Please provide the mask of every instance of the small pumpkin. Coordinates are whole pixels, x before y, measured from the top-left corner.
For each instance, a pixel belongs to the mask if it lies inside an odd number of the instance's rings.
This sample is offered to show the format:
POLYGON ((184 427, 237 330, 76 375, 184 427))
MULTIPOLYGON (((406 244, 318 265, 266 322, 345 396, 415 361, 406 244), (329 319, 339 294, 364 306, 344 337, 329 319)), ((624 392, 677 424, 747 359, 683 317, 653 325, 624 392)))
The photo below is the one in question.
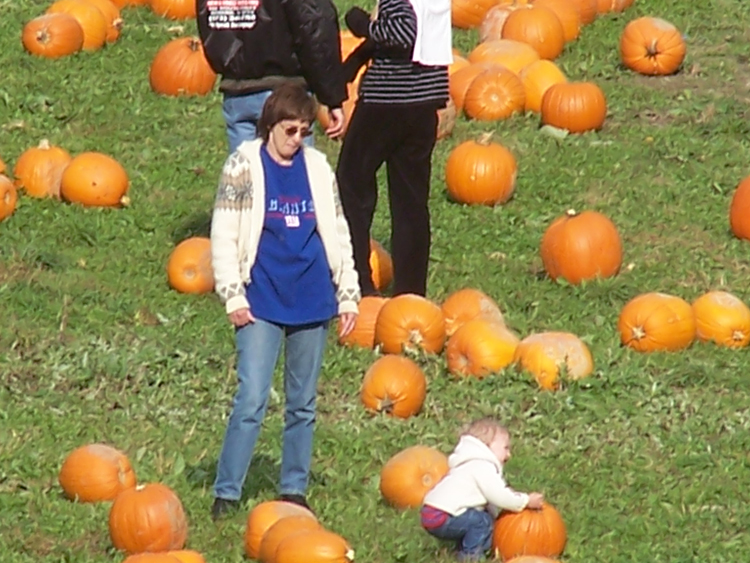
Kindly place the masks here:
POLYGON ((36 17, 25 24, 22 34, 22 44, 29 53, 43 57, 54 59, 72 54, 81 50, 84 39, 83 29, 76 18, 66 13, 57 13, 55 14, 46 14, 36 17))
POLYGON ((371 275, 373 284, 378 291, 384 291, 390 284, 393 278, 393 264, 391 256, 379 242, 370 238, 370 250, 369 263, 371 271, 371 275))
POLYGON ((448 463, 447 456, 441 452, 431 447, 422 445, 407 447, 390 458, 383 467, 380 474, 380 490, 385 500, 397 508, 413 508, 421 505, 425 495, 448 471, 448 463))
POLYGON ((121 17, 119 8, 110 0, 86 0, 99 8, 105 18, 107 24, 106 39, 106 43, 114 43, 120 36, 124 21, 121 17))
POLYGON ((404 351, 412 351, 420 349, 428 353, 439 354, 442 350, 446 337, 444 319, 440 307, 431 301, 422 296, 414 294, 402 294, 388 300, 381 309, 376 322, 375 331, 375 344, 381 346, 383 352, 390 354, 398 354, 404 351))
MULTIPOLYGON (((33 197, 52 197, 59 198, 63 173, 72 160, 71 156, 65 149, 50 144, 49 140, 43 138, 37 147, 29 148, 21 154, 14 167, 14 182, 17 187, 25 190, 27 194, 33 197)), ((62 17, 68 17, 62 14, 57 14, 62 17)))
POLYGON ((561 373, 563 370, 567 379, 578 380, 587 377, 593 372, 594 366, 592 356, 587 346, 576 335, 565 332, 542 332, 527 336, 517 346, 514 357, 518 369, 532 374, 541 388, 547 390, 559 389, 561 373))
POLYGON ((512 363, 519 340, 518 336, 502 324, 495 323, 480 319, 474 319, 465 323, 450 337, 446 346, 446 356, 448 369, 451 374, 462 376, 472 376, 480 378, 499 371, 512 363))
POLYGON ((60 195, 67 201, 73 203, 80 203, 86 206, 116 207, 126 205, 130 202, 126 195, 129 187, 129 178, 126 171, 118 161, 107 155, 97 152, 84 152, 73 158, 63 172, 60 188, 60 195))
POLYGON ((451 13, 452 25, 457 28, 468 29, 475 28, 480 25, 488 10, 496 4, 499 0, 451 0, 451 13))
POLYGON ((347 336, 338 338, 341 345, 357 346, 370 349, 374 348, 375 342, 375 327, 378 315, 388 298, 377 296, 364 296, 358 304, 359 313, 356 319, 354 329, 347 336))
POLYGON ((114 500, 120 492, 136 487, 136 475, 127 456, 122 452, 108 445, 95 443, 79 447, 69 454, 64 461, 59 472, 58 479, 64 493, 67 498, 81 502, 96 502, 114 500))
POLYGON ((736 237, 741 239, 750 240, 750 176, 748 176, 740 182, 735 191, 731 201, 729 213, 730 227, 733 233, 736 237))
POLYGON ((555 84, 549 87, 543 95, 541 109, 541 120, 543 124, 566 130, 572 133, 582 133, 588 131, 601 129, 606 118, 607 108, 606 99, 603 92, 596 84, 589 82, 567 82, 555 84))
POLYGON ((129 553, 153 552, 179 550, 184 547, 187 536, 187 523, 182 503, 174 491, 165 485, 157 483, 151 483, 124 490, 114 499, 109 514, 109 531, 114 548, 129 553))
POLYGON ((348 563, 354 561, 354 551, 346 540, 342 536, 321 528, 301 532, 285 539, 280 542, 276 550, 274 563, 348 563))
POLYGON ((513 72, 501 66, 488 69, 477 75, 467 88, 464 100, 464 110, 467 116, 473 119, 487 121, 494 121, 508 118, 514 114, 523 112, 525 103, 525 89, 519 77, 513 72))
POLYGON ((485 293, 475 288, 463 288, 453 292, 446 297, 441 306, 446 326, 446 334, 449 338, 465 323, 471 320, 479 319, 500 324, 504 324, 503 314, 495 301, 485 293))
POLYGON ((528 44, 534 48, 541 58, 552 60, 556 58, 562 53, 565 43, 565 31, 557 15, 551 9, 539 7, 535 3, 529 6, 512 11, 506 20, 502 30, 502 38, 520 41, 528 44))
POLYGON ((182 37, 171 40, 161 47, 152 60, 149 73, 149 80, 152 90, 157 93, 169 96, 196 95, 205 95, 212 91, 216 78, 216 74, 211 68, 205 56, 202 44, 198 37, 182 37))
POLYGON ((2 174, 0 174, 0 222, 14 213, 17 203, 17 192, 16 188, 9 178, 2 174))
POLYGON ((196 16, 196 2, 193 0, 150 0, 150 7, 155 14, 169 19, 178 20, 194 19, 196 16))
POLYGON ((283 501, 266 501, 258 504, 252 509, 248 515, 244 537, 245 552, 250 559, 257 559, 259 556, 261 543, 266 532, 277 522, 283 518, 294 516, 300 516, 307 517, 317 522, 317 520, 313 513, 307 509, 299 505, 283 501))
POLYGON ((210 293, 214 287, 214 278, 212 265, 211 244, 210 239, 196 236, 183 240, 172 250, 166 267, 169 285, 178 292, 192 294, 210 293))
POLYGON ((181 563, 206 563, 206 561, 202 554, 196 551, 192 550, 176 550, 166 552, 166 554, 176 559, 181 563))
POLYGON ((622 62, 628 68, 643 75, 667 75, 675 73, 681 66, 686 53, 686 45, 681 33, 673 24, 660 18, 650 17, 643 17, 630 21, 625 27, 620 38, 619 49, 622 62))
POLYGON ((621 310, 617 326, 622 344, 641 352, 681 350, 690 346, 696 335, 696 327, 695 316, 691 305, 679 297, 658 292, 640 294, 629 301, 621 310))
POLYGON ((46 11, 47 14, 63 13, 69 14, 77 20, 83 32, 83 40, 82 49, 88 51, 93 51, 102 48, 106 42, 108 26, 105 16, 97 6, 84 0, 57 0, 46 11))
POLYGON ((307 531, 322 529, 321 523, 307 516, 287 516, 274 523, 264 534, 259 547, 259 560, 264 563, 276 563, 276 552, 281 542, 288 538, 307 531))
POLYGON ((419 412, 422 407, 426 394, 427 381, 422 369, 412 360, 401 355, 388 354, 375 361, 366 371, 362 384, 360 398, 365 407, 369 410, 405 419, 419 412))
POLYGON ((532 555, 548 557, 557 557, 563 552, 567 539, 567 532, 565 524, 558 511, 551 505, 544 502, 541 510, 528 509, 518 512, 503 511, 495 522, 493 533, 493 546, 497 556, 505 560, 524 555, 532 555))
POLYGON ((564 74, 554 62, 545 59, 541 59, 528 65, 521 70, 519 77, 523 85, 525 92, 525 102, 524 107, 525 111, 540 112, 544 94, 552 85, 567 82, 567 78, 564 74))
POLYGON ((730 293, 723 291, 710 291, 699 297, 692 303, 692 307, 696 322, 696 336, 702 341, 712 341, 719 345, 734 348, 746 347, 750 341, 750 308, 742 301, 730 293))
POLYGON ((524 67, 533 62, 540 59, 540 55, 532 45, 523 42, 506 38, 488 41, 479 44, 470 52, 468 58, 470 62, 474 64, 484 62, 499 64, 518 74, 524 67))

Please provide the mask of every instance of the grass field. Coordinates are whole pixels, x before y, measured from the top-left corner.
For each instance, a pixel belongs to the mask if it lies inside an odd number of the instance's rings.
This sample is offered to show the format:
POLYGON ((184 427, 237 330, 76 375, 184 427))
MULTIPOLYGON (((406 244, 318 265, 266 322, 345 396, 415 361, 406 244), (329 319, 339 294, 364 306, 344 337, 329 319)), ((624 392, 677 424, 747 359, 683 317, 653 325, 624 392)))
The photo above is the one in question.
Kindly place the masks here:
MULTIPOLYGON (((479 287, 498 301, 509 325, 522 336, 547 329, 574 332, 590 346, 596 365, 594 376, 555 392, 540 392, 529 377, 510 370, 479 380, 450 378, 442 356, 422 360, 430 382, 423 413, 406 421, 370 416, 359 403, 359 385, 375 353, 338 347, 332 335, 321 377, 310 501, 325 526, 347 538, 362 563, 453 561, 450 552, 420 530, 416 510, 398 511, 383 503, 378 489, 379 469, 396 451, 419 442, 450 452, 460 424, 481 415, 495 415, 511 427, 514 454, 505 471, 510 484, 520 490, 541 490, 565 518, 569 538, 562 562, 737 562, 750 554, 748 491, 750 487, 750 360, 747 352, 698 343, 683 352, 642 354, 621 347, 615 325, 621 307, 639 292, 664 291, 691 301, 709 289, 725 289, 750 303, 750 244, 733 238, 728 227, 728 205, 736 184, 750 172, 750 67, 748 63, 750 4, 739 0, 638 0, 626 13, 599 17, 556 61, 570 79, 595 81, 608 96, 608 119, 600 132, 558 139, 541 133, 536 114, 488 124, 459 119, 452 135, 435 149, 432 193, 433 239, 428 296, 438 302, 461 287, 479 287), (611 217, 621 232, 626 266, 616 278, 574 287, 545 279, 538 248, 545 226, 569 208, 597 210, 611 217), (456 144, 489 130, 518 158, 518 186, 512 201, 498 208, 458 206, 447 199, 443 177, 446 158, 456 144), (626 22, 644 14, 669 19, 685 34, 689 50, 681 72, 668 78, 645 78, 619 65, 618 38, 626 22)), ((179 24, 156 17, 146 8, 125 9, 122 39, 102 50, 52 61, 26 55, 19 40, 23 23, 45 11, 48 2, 0 0, 0 157, 11 166, 23 151, 45 138, 74 154, 95 149, 117 158, 130 173, 132 205, 124 209, 96 209, 21 196, 16 213, 0 224, 0 557, 4 563, 119 562, 125 557, 112 548, 107 531, 108 506, 65 501, 56 477, 63 458, 75 447, 93 441, 110 443, 129 454, 141 482, 164 482, 179 494, 189 518, 189 545, 213 563, 243 561, 242 537, 247 509, 276 495, 283 401, 275 394, 246 484, 242 512, 216 525, 210 520, 211 484, 235 384, 233 334, 216 295, 186 296, 169 289, 164 266, 173 246, 188 235, 207 235, 216 182, 227 150, 219 94, 178 100, 152 94, 147 79, 151 57, 170 37, 196 32, 193 21, 179 24)), ((372 235, 388 246, 389 220, 382 197, 372 235)), ((466 53, 476 44, 476 32, 455 31, 454 45, 466 53)), ((335 163, 339 146, 318 135, 317 143, 335 163)))

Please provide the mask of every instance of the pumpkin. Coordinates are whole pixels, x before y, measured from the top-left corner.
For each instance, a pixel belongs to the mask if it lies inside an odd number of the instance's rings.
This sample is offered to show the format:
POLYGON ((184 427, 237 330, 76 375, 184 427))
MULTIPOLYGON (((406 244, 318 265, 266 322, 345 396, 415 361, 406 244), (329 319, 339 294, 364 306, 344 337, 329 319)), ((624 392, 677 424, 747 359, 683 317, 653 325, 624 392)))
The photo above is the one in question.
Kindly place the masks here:
POLYGON ((119 9, 111 0, 85 0, 99 8, 105 18, 107 25, 106 38, 106 42, 109 43, 115 42, 119 38, 123 24, 119 9))
POLYGON ((456 375, 482 378, 491 373, 497 372, 511 364, 519 341, 519 337, 504 325, 481 319, 474 319, 463 324, 449 339, 446 346, 446 358, 449 372, 456 375))
POLYGON ((360 398, 365 407, 369 410, 405 419, 419 412, 423 404, 426 394, 426 378, 421 368, 413 361, 403 356, 388 354, 378 359, 370 366, 365 374, 362 384, 360 398))
POLYGON ((173 555, 169 552, 163 552, 159 553, 143 553, 133 554, 127 557, 122 563, 185 563, 173 555))
POLYGON ((6 171, 6 165, 4 161, 0 157, 0 174, 4 174, 6 171))
POLYGON ((182 503, 176 494, 168 486, 158 483, 137 486, 123 491, 114 499, 109 514, 109 532, 114 547, 127 553, 156 552, 161 551, 180 550, 184 547, 187 536, 187 523, 182 503))
POLYGON ((556 14, 548 8, 538 7, 534 3, 533 5, 515 10, 508 16, 502 30, 502 38, 526 43, 533 47, 542 59, 554 59, 562 53, 565 43, 565 34, 562 24, 556 14))
MULTIPOLYGON (((13 173, 15 178, 14 182, 17 188, 24 189, 28 195, 35 197, 46 197, 50 196, 59 198, 63 172, 72 160, 71 156, 65 149, 51 145, 47 139, 42 139, 37 147, 33 147, 23 152, 15 164, 13 173)), ((68 17, 59 13, 57 16, 68 17)))
POLYGON ((504 325, 504 319, 501 311, 496 302, 489 296, 480 290, 473 288, 464 288, 453 292, 446 297, 441 306, 446 326, 446 334, 449 338, 465 323, 471 320, 480 319, 504 325))
POLYGON ((493 545, 496 555, 506 561, 515 557, 523 555, 534 555, 548 557, 557 557, 563 552, 567 539, 567 532, 564 521, 557 510, 548 503, 543 503, 541 510, 525 509, 518 513, 503 511, 495 522, 493 533, 493 545))
POLYGON ((378 314, 387 300, 388 299, 380 296, 364 296, 358 304, 359 313, 356 319, 354 328, 346 337, 339 337, 339 343, 343 345, 354 346, 371 349, 375 347, 375 327, 378 314))
POLYGON ((198 294, 211 292, 214 287, 214 280, 212 264, 211 245, 210 239, 203 237, 191 237, 180 242, 171 252, 166 268, 170 287, 181 293, 198 294))
POLYGON ((130 7, 143 6, 149 4, 150 0, 111 0, 115 5, 115 6, 119 8, 130 7))
POLYGON ((535 555, 523 555, 521 556, 515 557, 507 561, 507 563, 561 563, 557 560, 553 559, 547 557, 535 555))
POLYGON ((730 293, 723 291, 711 291, 698 298, 692 303, 692 307, 696 323, 696 337, 702 341, 712 341, 720 345, 733 348, 746 347, 750 341, 750 308, 738 298, 730 293))
POLYGON ((216 74, 211 68, 205 57, 203 47, 199 38, 190 36, 173 39, 160 48, 151 62, 149 77, 150 86, 154 92, 169 96, 194 95, 205 95, 212 91, 216 78, 216 74))
POLYGON ((314 530, 308 530, 286 538, 280 542, 276 550, 274 563, 345 563, 354 561, 354 551, 346 540, 339 535, 321 528, 314 530))
POLYGON ((94 502, 114 500, 120 492, 136 487, 136 476, 128 458, 124 453, 108 445, 95 443, 83 446, 76 449, 67 456, 62 465, 58 477, 59 482, 67 498, 81 502, 94 502))
POLYGON ((107 21, 104 15, 96 5, 90 3, 85 0, 58 0, 50 6, 46 12, 47 14, 64 13, 68 14, 75 18, 81 27, 83 34, 83 40, 82 49, 88 51, 92 51, 100 49, 106 42, 108 27, 107 21))
POLYGON ((622 62, 628 68, 641 74, 648 75, 669 75, 677 71, 683 62, 686 52, 686 45, 681 33, 674 25, 660 18, 650 17, 642 17, 631 21, 625 27, 620 38, 619 49, 622 62))
POLYGON ((29 53, 48 58, 59 58, 80 51, 84 40, 83 30, 77 19, 67 13, 57 13, 41 15, 31 20, 24 26, 22 34, 22 44, 29 53))
POLYGON ((566 43, 577 39, 580 33, 581 22, 579 12, 575 5, 569 0, 534 0, 533 6, 537 7, 546 8, 553 12, 558 18, 562 26, 564 39, 566 43))
POLYGON ((502 29, 509 14, 513 11, 521 6, 525 6, 529 4, 529 0, 512 0, 507 2, 501 2, 496 4, 487 11, 479 27, 479 42, 502 39, 502 29))
POLYGON ((581 24, 586 25, 591 24, 598 17, 598 0, 569 0, 572 5, 577 9, 581 24))
POLYGON ((490 121, 505 119, 516 113, 523 112, 525 101, 525 92, 523 84, 518 76, 513 72, 501 66, 497 66, 486 70, 479 74, 468 86, 464 100, 464 112, 471 118, 479 120, 490 121))
POLYGON ((350 30, 341 30, 339 34, 340 35, 341 55, 341 61, 343 61, 366 39, 355 36, 350 30))
POLYGON ((508 149, 497 143, 491 142, 492 133, 481 135, 476 141, 466 141, 454 148, 449 155, 445 169, 446 186, 451 199, 455 202, 472 205, 482 204, 492 206, 504 203, 509 200, 515 189, 517 170, 516 159, 508 149))
POLYGON ((585 280, 610 277, 618 274, 622 261, 622 245, 618 231, 612 221, 602 214, 594 211, 585 211, 581 213, 570 210, 564 215, 556 219, 546 230, 541 241, 541 254, 544 267, 549 276, 555 280, 561 277, 572 284, 578 284, 585 280))
POLYGON ((458 70, 467 66, 471 63, 464 57, 460 55, 453 55, 453 61, 448 67, 448 72, 449 76, 458 70))
POLYGON ((450 98, 453 102, 458 112, 464 109, 465 97, 469 87, 473 81, 478 75, 487 70, 493 68, 500 68, 499 65, 489 62, 482 62, 478 63, 471 63, 467 66, 458 70, 449 76, 449 92, 450 98))
POLYGON ((127 173, 120 163, 110 156, 97 152, 84 152, 73 158, 63 172, 60 188, 60 195, 67 201, 73 203, 80 203, 86 206, 95 206, 114 207, 127 205, 129 201, 126 195, 129 185, 129 179, 127 173))
POLYGON ((196 551, 192 550, 177 550, 167 552, 166 554, 176 559, 181 563, 206 563, 205 559, 202 554, 196 551))
POLYGON ((0 173, 0 221, 1 221, 12 215, 16 208, 17 202, 17 191, 13 183, 4 175, 0 173))
POLYGON ((379 242, 370 238, 370 250, 369 263, 371 271, 371 276, 373 284, 378 291, 383 291, 389 286, 393 278, 393 263, 390 255, 379 242))
POLYGON ((468 60, 472 63, 488 62, 501 65, 518 74, 524 67, 533 62, 540 59, 539 53, 529 44, 519 41, 503 38, 484 42, 479 44, 469 53, 468 60))
POLYGON ((633 4, 634 0, 597 0, 597 13, 602 14, 612 12, 622 12, 633 4))
POLYGON ((192 19, 196 17, 196 2, 193 0, 150 0, 150 6, 153 12, 158 15, 169 19, 180 20, 192 19))
POLYGON ((442 108, 437 111, 438 118, 438 122, 436 136, 436 140, 441 140, 451 135, 454 127, 457 116, 457 109, 453 100, 449 97, 445 107, 442 108))
POLYGON ((265 532, 260 543, 258 559, 264 563, 275 563, 276 559, 276 552, 280 543, 287 538, 311 530, 320 530, 322 527, 319 522, 307 516, 288 516, 280 519, 276 522, 265 532))
POLYGON ((607 109, 606 99, 603 92, 596 84, 589 82, 569 82, 554 84, 547 89, 542 98, 541 113, 541 120, 543 124, 566 130, 572 133, 580 133, 601 128, 606 117, 607 109))
POLYGON ((532 374, 541 388, 547 390, 554 390, 559 388, 562 369, 567 379, 578 380, 589 376, 594 371, 593 359, 587 346, 574 334, 563 332, 542 332, 527 336, 517 346, 514 357, 518 369, 532 374))
POLYGON ((398 354, 404 351, 413 351, 418 348, 425 352, 437 354, 442 350, 446 337, 444 319, 440 307, 431 301, 422 296, 414 294, 402 294, 388 300, 381 309, 376 322, 375 331, 375 344, 381 346, 383 352, 390 354, 398 354))
POLYGON ((425 495, 448 471, 448 461, 446 455, 430 446, 416 445, 407 448, 397 453, 388 460, 381 470, 379 488, 386 501, 398 508, 413 508, 421 505, 425 495))
POLYGON ((452 25, 457 28, 468 29, 479 26, 488 10, 497 3, 498 0, 451 0, 451 13, 452 25))
POLYGON ((736 237, 741 239, 750 240, 750 176, 748 176, 740 182, 735 191, 731 201, 729 214, 730 226, 733 233, 736 237))
POLYGON ((544 94, 552 85, 567 82, 567 78, 554 62, 545 59, 541 59, 528 65, 521 70, 519 77, 523 85, 525 93, 525 101, 524 110, 540 113, 541 109, 542 101, 544 94))
POLYGON ((250 512, 248 516, 244 537, 245 551, 249 558, 256 559, 259 557, 261 543, 265 534, 276 522, 285 517, 298 516, 307 517, 317 522, 317 520, 313 513, 309 510, 299 505, 284 501, 277 501, 276 500, 262 502, 256 505, 250 512))
POLYGON ((639 295, 629 301, 621 310, 617 325, 622 344, 641 352, 661 351, 675 351, 689 347, 696 335, 696 326, 695 317, 691 305, 679 297, 657 292, 652 292, 639 295))

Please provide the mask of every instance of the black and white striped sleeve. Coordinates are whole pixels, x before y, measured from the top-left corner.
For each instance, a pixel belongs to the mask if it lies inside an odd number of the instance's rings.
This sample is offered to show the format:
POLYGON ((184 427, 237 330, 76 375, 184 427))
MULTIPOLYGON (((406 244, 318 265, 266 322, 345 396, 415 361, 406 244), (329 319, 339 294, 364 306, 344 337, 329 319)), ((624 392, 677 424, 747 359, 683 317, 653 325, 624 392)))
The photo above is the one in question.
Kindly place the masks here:
POLYGON ((416 15, 412 6, 408 0, 380 0, 378 6, 378 16, 370 25, 370 35, 375 42, 385 47, 398 47, 408 50, 413 48, 417 33, 417 24, 416 15))

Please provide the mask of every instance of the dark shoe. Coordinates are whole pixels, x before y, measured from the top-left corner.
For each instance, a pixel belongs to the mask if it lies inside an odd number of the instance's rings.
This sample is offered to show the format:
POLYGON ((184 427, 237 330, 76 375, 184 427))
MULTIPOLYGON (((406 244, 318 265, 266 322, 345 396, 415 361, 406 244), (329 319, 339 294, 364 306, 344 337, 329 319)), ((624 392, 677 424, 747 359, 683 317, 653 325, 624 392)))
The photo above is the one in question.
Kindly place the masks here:
POLYGON ((281 501, 289 502, 300 506, 312 512, 313 512, 308 504, 305 496, 298 494, 283 494, 279 496, 281 501))
POLYGON ((211 518, 215 521, 228 513, 235 511, 239 508, 239 501, 220 498, 216 497, 214 501, 211 510, 211 518))

